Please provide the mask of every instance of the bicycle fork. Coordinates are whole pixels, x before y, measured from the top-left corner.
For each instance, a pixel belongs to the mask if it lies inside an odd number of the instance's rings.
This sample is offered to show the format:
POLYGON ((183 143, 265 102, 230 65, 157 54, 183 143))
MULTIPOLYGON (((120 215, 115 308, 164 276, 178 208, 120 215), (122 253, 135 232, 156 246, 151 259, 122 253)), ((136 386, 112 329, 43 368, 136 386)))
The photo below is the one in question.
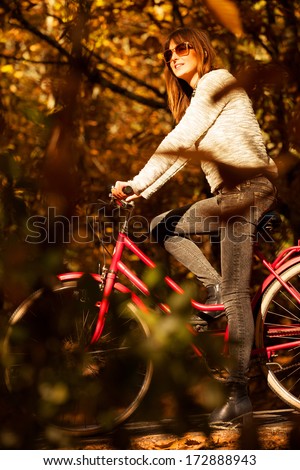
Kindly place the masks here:
POLYGON ((91 344, 97 342, 101 335, 105 324, 105 317, 108 311, 110 303, 109 299, 114 287, 116 281, 118 269, 118 264, 121 258, 123 252, 124 246, 124 234, 120 233, 118 237, 110 266, 105 278, 104 285, 103 296, 101 301, 95 330, 91 340, 91 344))

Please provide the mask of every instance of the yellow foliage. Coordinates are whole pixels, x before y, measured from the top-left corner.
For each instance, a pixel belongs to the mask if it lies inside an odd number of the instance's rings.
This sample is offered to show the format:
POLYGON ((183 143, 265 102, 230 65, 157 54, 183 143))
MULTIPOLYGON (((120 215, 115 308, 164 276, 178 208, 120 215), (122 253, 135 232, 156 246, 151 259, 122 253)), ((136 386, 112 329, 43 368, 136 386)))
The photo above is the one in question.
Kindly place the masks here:
POLYGON ((3 65, 1 68, 1 72, 4 73, 13 73, 14 69, 13 65, 9 64, 5 64, 7 65, 3 65))

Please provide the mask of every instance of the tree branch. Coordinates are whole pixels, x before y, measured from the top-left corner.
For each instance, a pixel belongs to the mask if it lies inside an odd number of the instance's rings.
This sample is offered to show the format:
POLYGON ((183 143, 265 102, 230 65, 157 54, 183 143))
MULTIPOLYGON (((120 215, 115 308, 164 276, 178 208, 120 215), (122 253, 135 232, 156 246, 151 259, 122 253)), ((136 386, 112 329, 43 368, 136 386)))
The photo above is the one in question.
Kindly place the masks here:
POLYGON ((161 93, 157 88, 150 85, 145 82, 137 77, 135 77, 124 70, 118 67, 104 59, 99 55, 97 53, 90 51, 86 46, 85 49, 86 51, 90 52, 90 56, 92 56, 96 58, 96 59, 112 69, 113 70, 119 73, 124 77, 127 78, 137 84, 150 90, 156 94, 159 98, 165 99, 165 93, 161 93))
POLYGON ((167 106, 165 100, 161 101, 157 101, 154 99, 150 99, 132 92, 126 88, 109 81, 103 77, 99 71, 95 69, 93 70, 89 70, 86 60, 83 58, 79 60, 75 58, 54 39, 43 33, 25 19, 20 10, 19 5, 15 7, 11 3, 9 6, 6 0, 2 0, 2 5, 5 11, 10 14, 12 18, 18 21, 25 29, 49 44, 59 52, 63 57, 67 57, 71 66, 76 68, 83 74, 93 83, 97 83, 104 87, 109 89, 114 92, 126 97, 137 102, 156 109, 163 109, 167 106))
POLYGON ((58 61, 52 60, 44 61, 40 60, 36 60, 26 59, 22 57, 18 57, 11 55, 1 54, 0 52, 0 57, 3 58, 8 61, 12 61, 21 62, 30 63, 38 65, 40 64, 43 65, 69 65, 69 62, 58 61))
POLYGON ((166 108, 166 103, 158 101, 154 99, 150 99, 140 95, 138 95, 128 90, 128 89, 110 82, 102 76, 99 71, 95 70, 91 71, 87 70, 83 70, 83 72, 88 79, 89 79, 91 83, 97 83, 104 87, 104 88, 108 88, 112 91, 128 98, 132 100, 155 109, 162 109, 166 108))
POLYGON ((5 0, 2 0, 2 7, 4 8, 5 12, 10 14, 13 19, 15 19, 27 30, 44 41, 45 41, 57 50, 65 57, 72 61, 72 57, 70 53, 61 46, 57 41, 43 33, 38 29, 27 21, 22 14, 18 4, 16 7, 8 5, 5 0))
POLYGON ((178 0, 172 2, 173 4, 173 10, 174 18, 179 20, 180 26, 184 27, 184 23, 183 18, 180 11, 180 5, 178 4, 178 0))

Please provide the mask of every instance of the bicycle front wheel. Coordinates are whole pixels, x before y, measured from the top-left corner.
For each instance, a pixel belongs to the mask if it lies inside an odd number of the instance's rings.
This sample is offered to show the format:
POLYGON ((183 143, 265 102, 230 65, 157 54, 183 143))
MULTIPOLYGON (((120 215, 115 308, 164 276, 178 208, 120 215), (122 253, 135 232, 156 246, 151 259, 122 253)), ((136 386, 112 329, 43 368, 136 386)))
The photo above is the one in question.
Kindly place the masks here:
MULTIPOLYGON (((276 395, 284 402, 296 410, 300 410, 300 304, 282 285, 277 279, 274 279, 263 294, 261 302, 259 315, 257 319, 256 328, 256 347, 264 349, 267 355, 266 361, 263 368, 269 386, 276 395)), ((300 262, 288 268, 280 275, 286 283, 300 293, 300 262)))
POLYGON ((18 401, 46 425, 54 425, 73 435, 91 435, 112 429, 127 420, 137 408, 148 390, 152 374, 152 366, 144 350, 149 331, 147 326, 140 316, 137 308, 119 293, 113 295, 113 300, 101 338, 91 346, 90 341, 98 315, 101 294, 98 283, 78 281, 66 281, 50 292, 43 290, 36 292, 21 305, 12 316, 9 329, 4 342, 4 354, 6 366, 5 374, 7 387, 15 396, 18 401))

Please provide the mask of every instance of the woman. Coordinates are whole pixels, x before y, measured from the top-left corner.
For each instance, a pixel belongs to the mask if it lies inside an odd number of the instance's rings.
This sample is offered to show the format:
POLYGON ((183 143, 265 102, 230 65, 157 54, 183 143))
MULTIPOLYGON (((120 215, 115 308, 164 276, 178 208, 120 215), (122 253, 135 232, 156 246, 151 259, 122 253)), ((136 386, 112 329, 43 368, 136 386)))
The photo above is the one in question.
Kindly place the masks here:
POLYGON ((199 162, 211 188, 212 197, 161 215, 155 219, 153 230, 157 240, 179 261, 189 269, 208 289, 208 303, 217 304, 223 301, 229 326, 230 344, 227 386, 228 394, 225 404, 213 411, 209 423, 227 425, 252 414, 252 408, 247 389, 247 374, 254 333, 254 327, 250 299, 250 281, 256 225, 261 216, 274 204, 276 190, 272 182, 277 173, 276 165, 267 155, 260 130, 249 99, 245 91, 238 87, 233 77, 226 69, 213 69, 215 53, 205 32, 190 28, 182 28, 173 32, 166 41, 164 55, 166 66, 166 84, 170 108, 177 124, 165 138, 139 174, 129 181, 116 181, 114 192, 116 197, 129 200, 142 196, 147 199, 187 163, 189 151, 193 151, 193 161, 198 154, 199 162), (221 277, 215 270, 189 236, 196 233, 211 233, 217 230, 220 234, 221 256, 221 277), (122 190, 127 184, 133 188, 134 194, 128 198, 122 190))

